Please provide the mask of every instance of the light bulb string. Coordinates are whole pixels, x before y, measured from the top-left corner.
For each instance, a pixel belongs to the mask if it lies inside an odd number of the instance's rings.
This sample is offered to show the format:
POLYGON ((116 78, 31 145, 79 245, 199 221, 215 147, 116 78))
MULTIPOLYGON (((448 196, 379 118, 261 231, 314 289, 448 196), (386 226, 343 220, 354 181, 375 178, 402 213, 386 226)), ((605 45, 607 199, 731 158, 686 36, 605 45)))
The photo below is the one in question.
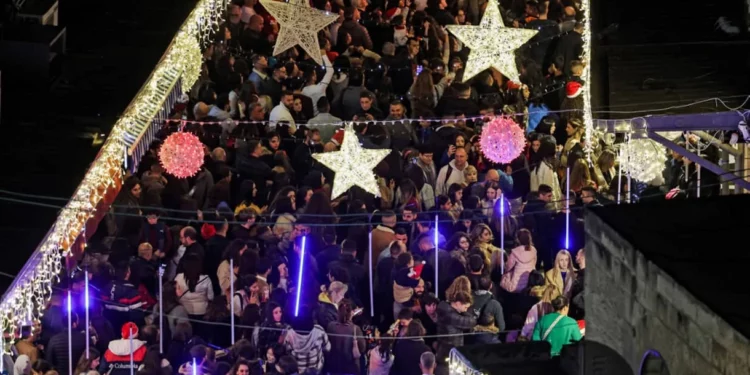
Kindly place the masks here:
MULTIPOLYGON (((422 122, 443 123, 449 123, 461 120, 467 121, 489 119, 494 115, 479 115, 466 117, 445 119, 443 118, 410 118, 387 120, 353 121, 343 121, 339 122, 314 124, 308 126, 342 126, 347 122, 374 124, 392 125, 397 122, 416 123, 422 122)), ((598 110, 590 112, 593 114, 640 114, 648 112, 662 112, 690 107, 708 102, 717 101, 724 103, 718 98, 708 98, 685 104, 665 107, 640 110, 619 111, 611 110, 598 110)), ((212 124, 224 124, 228 123, 243 124, 255 124, 266 125, 279 122, 266 120, 256 121, 227 119, 222 121, 207 121, 175 119, 166 119, 165 122, 172 123, 189 123, 205 125, 212 124)), ((637 116, 629 119, 594 119, 594 121, 633 121, 639 119, 647 119, 649 117, 637 116)), ((500 111, 496 111, 495 116, 523 116, 533 112, 507 113, 500 111)), ((547 113, 561 114, 574 112, 578 113, 583 111, 580 109, 570 109, 566 110, 548 110, 547 113)), ((744 118, 750 110, 743 111, 737 115, 744 118)), ((746 97, 746 103, 750 98, 750 93, 741 97, 746 97)), ((725 103, 726 108, 732 111, 736 111, 728 107, 725 103)), ((710 115, 714 113, 708 113, 705 115, 710 115)))

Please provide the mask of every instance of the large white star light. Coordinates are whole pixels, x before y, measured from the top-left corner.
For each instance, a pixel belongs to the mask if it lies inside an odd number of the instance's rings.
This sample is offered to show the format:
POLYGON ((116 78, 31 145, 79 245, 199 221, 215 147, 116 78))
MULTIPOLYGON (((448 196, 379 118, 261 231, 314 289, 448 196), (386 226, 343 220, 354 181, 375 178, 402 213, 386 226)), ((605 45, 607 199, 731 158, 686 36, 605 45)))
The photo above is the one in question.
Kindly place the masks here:
POLYGON ((509 79, 518 82, 519 77, 514 51, 536 35, 537 30, 532 30, 513 28, 506 28, 501 17, 498 5, 496 0, 489 0, 484 14, 479 26, 470 25, 464 26, 450 25, 446 28, 464 44, 469 47, 470 51, 462 79, 466 81, 488 68, 495 68, 509 79))
POLYGON ((279 24, 280 28, 274 49, 273 54, 277 55, 297 45, 301 46, 316 63, 322 66, 322 58, 318 38, 318 32, 335 21, 339 15, 316 9, 309 6, 306 0, 289 0, 288 2, 271 0, 261 0, 260 2, 279 24))
POLYGON ((342 194, 355 185, 376 196, 380 196, 380 192, 373 169, 391 152, 387 149, 366 149, 362 148, 354 131, 352 123, 346 123, 343 141, 340 151, 312 154, 314 158, 335 172, 331 199, 335 198, 342 194))

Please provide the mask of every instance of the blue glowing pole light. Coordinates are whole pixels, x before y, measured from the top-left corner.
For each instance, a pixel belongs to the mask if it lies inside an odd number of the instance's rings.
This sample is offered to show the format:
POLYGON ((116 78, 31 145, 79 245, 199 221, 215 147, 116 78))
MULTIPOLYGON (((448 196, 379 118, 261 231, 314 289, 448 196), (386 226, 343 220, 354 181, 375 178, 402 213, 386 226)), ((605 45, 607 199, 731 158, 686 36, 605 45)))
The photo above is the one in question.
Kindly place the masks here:
POLYGON ((297 317, 299 312, 300 298, 301 295, 304 264, 306 245, 306 236, 302 236, 302 242, 300 254, 300 261, 298 273, 298 279, 296 292, 295 307, 295 317, 297 317))
POLYGON ((439 245, 438 243, 439 241, 438 222, 439 217, 436 213, 435 218, 434 240, 435 252, 435 267, 434 265, 435 271, 435 296, 439 296, 438 289, 438 274, 439 272, 438 267, 439 261, 438 263, 439 257, 439 245))

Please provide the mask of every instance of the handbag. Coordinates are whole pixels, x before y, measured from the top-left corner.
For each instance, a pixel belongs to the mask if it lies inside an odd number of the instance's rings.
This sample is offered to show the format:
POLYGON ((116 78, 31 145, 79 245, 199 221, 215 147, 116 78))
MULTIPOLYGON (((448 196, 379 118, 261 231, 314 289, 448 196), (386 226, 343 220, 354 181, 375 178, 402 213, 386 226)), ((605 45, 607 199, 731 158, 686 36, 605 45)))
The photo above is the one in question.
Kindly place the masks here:
POLYGON ((353 357, 354 359, 358 359, 361 357, 361 353, 358 347, 356 331, 356 325, 353 325, 353 347, 352 351, 353 357))

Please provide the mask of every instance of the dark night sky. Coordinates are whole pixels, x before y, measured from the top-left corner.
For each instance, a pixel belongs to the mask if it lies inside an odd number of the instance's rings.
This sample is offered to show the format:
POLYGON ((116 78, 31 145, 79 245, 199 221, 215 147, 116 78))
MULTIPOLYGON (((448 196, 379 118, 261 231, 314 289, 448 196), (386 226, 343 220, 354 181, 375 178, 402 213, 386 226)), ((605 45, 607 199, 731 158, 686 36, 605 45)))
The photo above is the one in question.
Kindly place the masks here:
MULTIPOLYGON (((64 59, 62 77, 49 92, 29 90, 27 86, 9 87, 4 73, 2 134, 0 141, 3 163, 0 189, 59 197, 70 197, 99 149, 92 147, 92 139, 83 139, 80 134, 97 132, 107 133, 120 113, 132 99, 161 56, 180 25, 192 9, 196 1, 162 0, 137 0, 126 3, 85 0, 68 1, 60 0, 60 25, 66 25, 68 54, 64 59)), ((54 222, 58 211, 53 208, 43 208, 0 201, 0 235, 3 253, 0 272, 16 274, 54 222)), ((0 290, 5 290, 12 279, 0 275, 0 290)), ((59 205, 65 202, 45 201, 59 205)))

